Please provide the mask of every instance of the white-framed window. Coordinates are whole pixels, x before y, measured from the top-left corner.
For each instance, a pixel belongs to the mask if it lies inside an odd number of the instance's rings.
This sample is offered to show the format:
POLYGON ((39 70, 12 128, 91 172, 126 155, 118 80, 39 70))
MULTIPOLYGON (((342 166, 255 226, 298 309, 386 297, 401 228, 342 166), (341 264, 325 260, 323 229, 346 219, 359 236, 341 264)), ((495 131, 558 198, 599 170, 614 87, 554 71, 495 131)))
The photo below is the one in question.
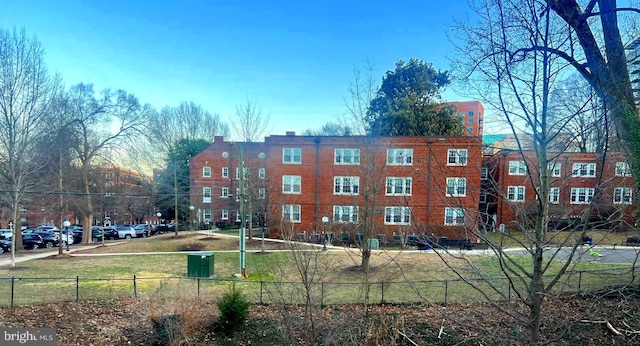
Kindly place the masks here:
POLYGON ((408 196, 412 195, 412 177, 386 177, 386 195, 408 196))
POLYGON ((212 218, 212 216, 211 209, 203 209, 203 220, 206 222, 210 222, 212 218))
MULTIPOLYGON (((229 213, 228 209, 222 209, 221 212, 221 220, 228 220, 229 218, 229 213)), ((205 220, 206 218, 206 210, 205 212, 205 220)))
POLYGON ((594 194, 594 189, 592 188, 572 188, 571 190, 570 203, 573 204, 587 204, 591 202, 593 198, 594 194))
POLYGON ((211 187, 203 187, 203 203, 211 203, 211 199, 212 191, 211 187))
POLYGON ((396 148, 394 149, 387 149, 387 165, 413 165, 413 149, 401 149, 396 148))
POLYGON ((221 197, 224 198, 228 198, 229 196, 229 188, 227 187, 222 187, 221 193, 221 197))
POLYGON ((615 169, 615 175, 618 176, 631 176, 631 172, 630 168, 626 162, 616 162, 615 169))
POLYGON ((203 167, 202 176, 205 177, 211 177, 211 167, 203 167))
POLYGON ((282 192, 285 193, 293 194, 297 194, 301 193, 301 176, 285 175, 282 178, 282 192))
POLYGON ((261 166, 258 170, 258 177, 261 179, 265 179, 266 177, 266 169, 262 167, 261 166))
POLYGON ((394 206, 392 207, 385 207, 385 224, 400 225, 409 225, 411 218, 411 207, 400 207, 394 206))
POLYGON ((561 163, 555 162, 548 162, 548 171, 549 171, 551 176, 554 177, 560 177, 561 175, 561 163))
POLYGON ((523 202, 525 199, 525 186, 508 186, 507 194, 507 198, 509 201, 518 202, 523 202))
POLYGON ((573 164, 572 175, 574 177, 595 177, 596 175, 596 164, 594 163, 575 163, 573 164))
MULTIPOLYGON (((249 178, 249 168, 245 168, 243 167, 244 174, 243 179, 246 180, 249 178)), ((236 167, 236 170, 235 179, 238 180, 240 179, 240 174, 239 176, 240 168, 238 167, 236 167)))
POLYGON ((348 194, 352 195, 355 194, 359 194, 359 177, 355 176, 335 176, 334 179, 334 194, 338 195, 339 194, 348 194))
POLYGON ((299 205, 283 205, 282 208, 282 217, 283 221, 288 221, 296 223, 300 223, 301 221, 301 206, 299 205))
POLYGON ((334 151, 334 164, 341 165, 360 165, 360 149, 350 148, 336 148, 334 151))
POLYGON ((453 178, 446 178, 446 196, 457 196, 462 197, 466 196, 466 178, 455 177, 453 178))
POLYGON ((620 187, 618 187, 614 189, 614 194, 613 203, 616 204, 632 204, 633 202, 632 198, 633 190, 632 188, 620 187))
POLYGON ((468 150, 466 149, 448 149, 447 156, 447 165, 454 166, 467 166, 468 150))
POLYGON ((482 167, 480 172, 481 180, 487 180, 488 178, 488 168, 486 167, 482 167))
POLYGON ((560 198, 560 189, 558 188, 549 188, 549 194, 548 199, 549 197, 549 202, 553 204, 559 204, 560 198))
POLYGON ((261 199, 265 199, 266 197, 266 189, 264 188, 259 188, 258 191, 258 198, 261 199))
POLYGON ((527 172, 527 167, 525 161, 514 160, 513 161, 509 161, 509 175, 525 175, 527 172))
POLYGON ((283 163, 292 164, 300 164, 301 162, 301 148, 283 148, 283 163))
POLYGON ((238 209, 235 213, 236 216, 235 221, 237 222, 241 222, 240 212, 238 209))
POLYGON ((463 225, 464 223, 464 209, 462 208, 451 208, 447 207, 446 209, 445 207, 445 217, 444 224, 447 225, 463 225))
POLYGON ((229 171, 228 167, 222 167, 222 177, 224 178, 228 178, 229 176, 229 171))
POLYGON ((333 206, 333 221, 339 223, 357 223, 359 219, 358 218, 358 206, 333 206))
POLYGON ((239 201, 240 200, 241 192, 240 194, 240 189, 241 188, 237 187, 235 193, 236 201, 239 201))
POLYGON ((480 203, 484 204, 487 203, 487 191, 484 189, 483 188, 480 192, 479 203, 480 203))

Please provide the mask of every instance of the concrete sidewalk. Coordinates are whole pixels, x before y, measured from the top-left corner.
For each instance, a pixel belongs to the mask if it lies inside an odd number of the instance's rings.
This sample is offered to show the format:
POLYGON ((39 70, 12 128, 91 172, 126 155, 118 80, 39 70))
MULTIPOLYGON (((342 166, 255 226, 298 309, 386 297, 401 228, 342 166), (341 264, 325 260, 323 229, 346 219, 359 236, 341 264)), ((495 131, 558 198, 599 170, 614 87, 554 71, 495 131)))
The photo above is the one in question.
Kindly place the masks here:
MULTIPOLYGON (((32 260, 45 258, 59 254, 59 248, 54 248, 46 251, 30 250, 25 250, 17 251, 13 262, 16 263, 24 262, 32 260)), ((76 252, 95 248, 100 246, 103 244, 89 245, 84 245, 78 244, 71 247, 68 252, 65 247, 62 254, 71 254, 76 252)), ((11 256, 10 251, 0 255, 0 266, 11 266, 12 264, 11 256)))

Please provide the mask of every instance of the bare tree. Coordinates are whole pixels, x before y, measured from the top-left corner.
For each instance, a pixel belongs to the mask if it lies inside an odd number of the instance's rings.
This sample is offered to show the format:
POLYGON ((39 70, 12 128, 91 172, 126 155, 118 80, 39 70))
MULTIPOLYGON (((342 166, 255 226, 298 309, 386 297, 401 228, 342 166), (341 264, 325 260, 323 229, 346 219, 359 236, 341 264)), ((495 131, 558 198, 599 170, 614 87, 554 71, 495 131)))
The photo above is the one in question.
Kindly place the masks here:
POLYGON ((94 209, 91 191, 91 171, 94 165, 99 164, 99 158, 106 158, 105 153, 112 152, 124 152, 129 138, 140 133, 148 121, 148 116, 151 112, 151 107, 147 105, 141 105, 136 97, 121 90, 114 92, 107 90, 103 91, 100 98, 96 98, 92 84, 79 84, 70 88, 64 100, 65 115, 70 128, 74 130, 73 136, 69 140, 73 143, 74 159, 80 168, 82 175, 82 192, 84 196, 80 211, 84 226, 83 241, 89 244, 91 237, 91 226, 93 222, 94 209))
MULTIPOLYGON (((542 343, 541 326, 545 311, 544 298, 563 278, 584 238, 586 227, 555 237, 560 246, 547 250, 551 243, 549 230, 550 202, 550 190, 558 181, 551 172, 561 153, 552 151, 552 145, 560 136, 568 131, 571 123, 586 105, 582 105, 558 117, 551 114, 550 96, 563 77, 563 73, 570 65, 578 68, 590 78, 599 78, 591 73, 599 74, 607 80, 604 87, 593 85, 604 99, 611 117, 621 117, 628 109, 611 110, 611 100, 605 94, 614 93, 622 103, 629 101, 617 86, 607 85, 616 78, 615 63, 595 62, 590 67, 598 70, 589 70, 568 53, 578 48, 571 39, 573 32, 567 32, 566 22, 553 13, 574 2, 536 1, 486 0, 476 2, 474 9, 481 19, 475 25, 461 24, 457 27, 465 43, 461 49, 461 75, 484 91, 481 96, 508 121, 518 145, 519 161, 523 163, 524 176, 520 183, 536 193, 537 199, 529 206, 508 203, 518 222, 514 225, 525 237, 520 242, 531 262, 530 266, 522 265, 518 258, 504 251, 501 243, 495 243, 476 227, 469 228, 480 238, 487 242, 496 256, 497 265, 513 293, 522 304, 494 305, 498 310, 524 327, 524 333, 515 338, 533 344, 542 343), (533 140, 533 158, 524 154, 520 133, 528 133, 533 140), (566 260, 557 261, 563 251, 568 253, 566 260), (551 270, 552 263, 558 263, 558 268, 551 270)), ((468 283, 487 297, 495 293, 510 301, 495 284, 489 281, 489 289, 468 283)), ((496 191, 507 202, 513 199, 503 191, 496 191)), ((469 268, 480 277, 484 277, 470 261, 469 268)))
POLYGON ((171 147, 181 139, 193 140, 200 139, 204 139, 212 142, 215 135, 229 136, 229 126, 221 120, 219 114, 212 114, 193 102, 183 102, 176 106, 169 106, 165 107, 158 113, 152 113, 146 131, 157 157, 162 158, 166 157, 171 147))
POLYGON ((353 69, 353 80, 348 89, 348 95, 344 101, 347 111, 343 119, 340 123, 343 127, 352 129, 352 134, 364 135, 369 125, 366 120, 367 112, 372 100, 376 97, 377 84, 374 77, 375 67, 373 63, 367 62, 362 69, 356 68, 353 69))
POLYGON ((9 205, 12 211, 11 219, 13 224, 12 264, 14 264, 15 247, 22 247, 19 209, 24 195, 32 183, 31 177, 39 170, 38 162, 33 162, 35 144, 48 129, 47 125, 50 105, 58 85, 57 80, 48 74, 44 61, 44 51, 36 38, 27 37, 26 31, 9 31, 0 29, 0 175, 3 188, 3 201, 9 205))
POLYGON ((247 99, 245 104, 236 106, 236 121, 231 122, 233 128, 236 136, 240 141, 251 142, 256 142, 261 140, 268 128, 270 117, 268 114, 264 114, 261 107, 257 104, 255 100, 247 99))

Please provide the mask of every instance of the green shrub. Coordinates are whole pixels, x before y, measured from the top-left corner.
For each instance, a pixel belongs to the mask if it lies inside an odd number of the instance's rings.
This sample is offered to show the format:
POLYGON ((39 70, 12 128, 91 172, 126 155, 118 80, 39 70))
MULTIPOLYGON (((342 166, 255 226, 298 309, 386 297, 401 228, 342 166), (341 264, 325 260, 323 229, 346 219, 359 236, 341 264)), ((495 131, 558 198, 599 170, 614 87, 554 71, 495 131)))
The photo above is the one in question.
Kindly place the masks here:
POLYGON ((231 332, 241 327, 245 323, 249 316, 250 303, 239 289, 233 284, 230 290, 223 295, 221 299, 217 302, 217 306, 221 313, 219 323, 222 330, 226 332, 231 332))

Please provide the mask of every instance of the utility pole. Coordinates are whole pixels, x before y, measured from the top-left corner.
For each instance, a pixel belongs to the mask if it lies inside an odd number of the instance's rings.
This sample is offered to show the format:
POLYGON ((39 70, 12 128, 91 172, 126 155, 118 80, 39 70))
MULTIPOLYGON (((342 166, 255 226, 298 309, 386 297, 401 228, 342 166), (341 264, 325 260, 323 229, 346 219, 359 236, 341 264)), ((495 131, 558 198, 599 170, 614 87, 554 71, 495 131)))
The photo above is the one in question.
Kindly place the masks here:
POLYGON ((178 229, 179 225, 178 214, 178 198, 177 177, 177 165, 174 161, 174 203, 175 219, 174 228, 175 232, 175 236, 178 236, 178 229))
POLYGON ((245 278, 247 277, 246 268, 246 250, 245 219, 244 200, 245 196, 244 185, 244 168, 242 148, 242 143, 238 141, 238 149, 239 181, 240 184, 239 189, 239 193, 240 213, 241 223, 239 233, 240 267, 242 277, 245 278))

